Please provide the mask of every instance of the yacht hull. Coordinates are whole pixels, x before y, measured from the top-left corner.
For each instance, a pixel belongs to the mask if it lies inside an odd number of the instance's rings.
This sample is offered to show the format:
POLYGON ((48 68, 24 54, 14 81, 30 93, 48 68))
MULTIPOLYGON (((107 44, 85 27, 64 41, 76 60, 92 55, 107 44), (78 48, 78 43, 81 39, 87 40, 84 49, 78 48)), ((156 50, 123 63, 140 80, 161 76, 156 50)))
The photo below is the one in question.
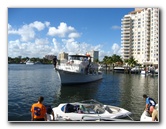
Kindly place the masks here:
POLYGON ((89 74, 81 73, 66 71, 58 69, 56 69, 56 70, 61 81, 61 84, 64 85, 79 84, 87 83, 96 81, 102 79, 103 77, 102 73, 99 72, 95 74, 89 74))

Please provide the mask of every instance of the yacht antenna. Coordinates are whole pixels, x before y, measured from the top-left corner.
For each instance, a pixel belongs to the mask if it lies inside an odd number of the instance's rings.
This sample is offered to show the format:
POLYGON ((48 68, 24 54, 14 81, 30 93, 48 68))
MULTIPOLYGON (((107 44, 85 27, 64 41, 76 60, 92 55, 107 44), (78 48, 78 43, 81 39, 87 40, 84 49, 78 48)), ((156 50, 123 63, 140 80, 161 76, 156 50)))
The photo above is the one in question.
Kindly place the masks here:
POLYGON ((79 55, 81 51, 80 50, 80 42, 78 42, 78 53, 79 55))

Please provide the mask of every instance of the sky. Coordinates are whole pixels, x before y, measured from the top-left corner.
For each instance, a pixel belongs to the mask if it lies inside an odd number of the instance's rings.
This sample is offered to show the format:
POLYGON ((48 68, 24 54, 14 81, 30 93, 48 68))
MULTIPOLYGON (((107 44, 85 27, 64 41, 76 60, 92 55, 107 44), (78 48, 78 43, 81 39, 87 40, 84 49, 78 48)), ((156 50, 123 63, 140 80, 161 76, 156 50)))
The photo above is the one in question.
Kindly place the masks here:
POLYGON ((18 56, 27 57, 37 57, 42 58, 46 55, 54 55, 58 56, 59 53, 65 52, 71 54, 84 54, 92 50, 99 51, 99 60, 102 60, 104 56, 110 56, 114 54, 120 55, 121 43, 121 20, 125 15, 134 10, 134 8, 74 8, 68 7, 70 8, 8 8, 8 56, 13 58, 18 56))

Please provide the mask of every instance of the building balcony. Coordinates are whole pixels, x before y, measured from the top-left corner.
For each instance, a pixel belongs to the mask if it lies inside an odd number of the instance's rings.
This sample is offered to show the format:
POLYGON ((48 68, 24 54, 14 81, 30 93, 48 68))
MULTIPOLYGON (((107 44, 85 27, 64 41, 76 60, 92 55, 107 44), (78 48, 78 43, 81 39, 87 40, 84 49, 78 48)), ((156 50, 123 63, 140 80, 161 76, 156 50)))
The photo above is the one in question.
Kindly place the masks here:
POLYGON ((127 37, 128 36, 129 38, 131 34, 130 31, 129 31, 125 33, 122 33, 125 31, 121 32, 121 36, 123 37, 127 37))
POLYGON ((130 51, 126 51, 122 54, 127 55, 131 54, 128 52, 130 51))
POLYGON ((128 24, 124 24, 120 26, 123 28, 128 28, 132 25, 128 24))
POLYGON ((121 20, 121 21, 128 20, 132 19, 129 17, 131 16, 126 16, 122 19, 121 20))
POLYGON ((122 31, 123 34, 130 34, 130 31, 122 31))
POLYGON ((124 40, 120 43, 129 45, 130 43, 130 41, 124 41, 124 40))
POLYGON ((129 37, 130 39, 130 34, 128 33, 126 34, 122 34, 121 37, 129 37))
POLYGON ((123 46, 123 49, 127 50, 131 50, 131 45, 128 44, 128 45, 123 46))
POLYGON ((132 23, 129 21, 124 21, 120 24, 126 25, 130 25, 132 23))
POLYGON ((124 40, 130 41, 131 40, 131 36, 121 36, 121 39, 124 40))
POLYGON ((123 44, 123 47, 126 48, 130 48, 130 44, 123 44))

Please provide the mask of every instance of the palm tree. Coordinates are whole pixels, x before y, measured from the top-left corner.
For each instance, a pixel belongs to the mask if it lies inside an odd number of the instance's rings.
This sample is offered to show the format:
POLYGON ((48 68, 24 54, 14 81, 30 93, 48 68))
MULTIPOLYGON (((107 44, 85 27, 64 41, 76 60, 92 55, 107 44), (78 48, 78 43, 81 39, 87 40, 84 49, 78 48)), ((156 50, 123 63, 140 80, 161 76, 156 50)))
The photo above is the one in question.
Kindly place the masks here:
POLYGON ((106 71, 109 63, 109 57, 108 56, 104 56, 103 61, 103 62, 106 66, 106 71))
POLYGON ((130 66, 132 67, 137 64, 138 61, 136 60, 132 57, 131 57, 127 60, 126 61, 129 65, 130 66))
POLYGON ((112 57, 112 61, 113 63, 117 63, 117 62, 122 64, 123 62, 120 56, 115 54, 113 54, 112 57))

